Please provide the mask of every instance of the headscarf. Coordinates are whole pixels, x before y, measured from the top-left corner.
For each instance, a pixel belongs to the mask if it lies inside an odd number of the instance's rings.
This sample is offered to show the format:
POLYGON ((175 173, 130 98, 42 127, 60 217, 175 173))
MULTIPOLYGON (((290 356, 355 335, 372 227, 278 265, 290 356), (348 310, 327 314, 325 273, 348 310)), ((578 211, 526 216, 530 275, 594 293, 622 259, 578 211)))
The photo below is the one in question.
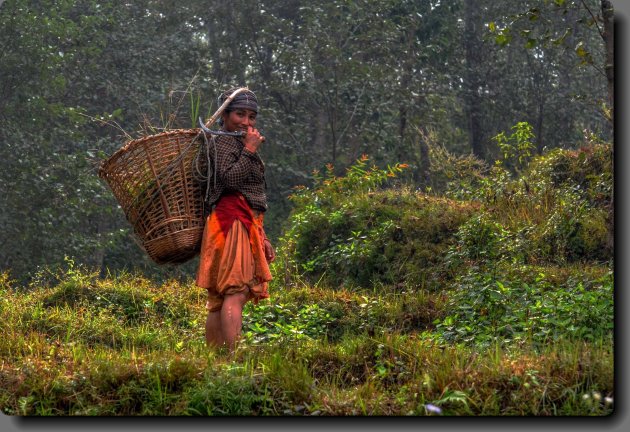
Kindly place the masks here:
MULTIPOLYGON (((230 104, 226 108, 226 110, 231 111, 238 109, 248 109, 258 113, 258 105, 256 95, 249 89, 244 91, 237 94, 230 104)), ((219 97, 219 105, 220 107, 223 103, 232 93, 239 88, 233 88, 226 91, 219 97)))

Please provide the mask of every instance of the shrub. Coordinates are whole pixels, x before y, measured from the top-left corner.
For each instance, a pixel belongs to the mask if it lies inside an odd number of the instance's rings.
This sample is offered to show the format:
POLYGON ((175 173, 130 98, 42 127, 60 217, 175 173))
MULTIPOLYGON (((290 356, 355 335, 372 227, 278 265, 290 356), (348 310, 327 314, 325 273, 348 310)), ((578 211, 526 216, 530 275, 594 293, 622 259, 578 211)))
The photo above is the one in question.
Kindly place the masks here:
POLYGON ((534 187, 538 184, 546 188, 571 188, 584 191, 584 195, 590 205, 594 207, 605 208, 610 205, 613 187, 612 178, 612 155, 611 146, 606 144, 592 144, 576 150, 568 150, 556 149, 549 151, 545 156, 534 159, 528 168, 526 175, 534 187))
POLYGON ((296 205, 290 217, 287 230, 279 249, 284 258, 278 261, 295 272, 303 273, 313 282, 323 279, 331 285, 352 284, 366 287, 376 283, 402 283, 433 284, 445 275, 443 257, 458 227, 477 211, 477 205, 427 195, 397 184, 385 190, 377 187, 405 167, 400 165, 383 170, 366 168, 367 158, 363 158, 350 168, 346 177, 338 178, 331 175, 318 179, 313 189, 300 188, 292 198, 296 205))
POLYGON ((488 176, 490 168, 486 163, 471 154, 461 155, 455 155, 439 144, 436 143, 429 146, 430 167, 429 172, 431 193, 436 194, 443 194, 448 197, 467 200, 471 198, 475 190, 479 189, 484 180, 488 176))
POLYGON ((614 284, 612 271, 594 280, 580 280, 569 276, 559 286, 543 272, 532 274, 511 274, 507 272, 491 274, 472 271, 459 279, 457 288, 453 292, 446 307, 449 312, 445 318, 436 320, 436 334, 442 341, 459 342, 487 346, 494 343, 507 344, 514 342, 532 341, 541 344, 560 339, 596 341, 612 337, 614 318, 613 295, 614 284))
POLYGON ((285 343, 304 338, 319 338, 327 334, 328 328, 334 319, 327 310, 323 309, 317 304, 309 304, 298 307, 294 305, 281 303, 265 303, 253 306, 249 302, 244 308, 243 329, 243 336, 246 341, 252 344, 262 344, 274 341, 285 343))
POLYGON ((483 212, 462 225, 457 235, 457 246, 450 251, 450 261, 474 260, 486 264, 502 261, 517 263, 529 263, 546 262, 553 263, 595 261, 603 262, 612 259, 612 249, 610 244, 612 187, 610 152, 609 146, 599 144, 574 151, 556 149, 542 156, 535 157, 518 178, 501 166, 493 167, 488 177, 481 181, 481 187, 467 194, 483 204, 483 212))

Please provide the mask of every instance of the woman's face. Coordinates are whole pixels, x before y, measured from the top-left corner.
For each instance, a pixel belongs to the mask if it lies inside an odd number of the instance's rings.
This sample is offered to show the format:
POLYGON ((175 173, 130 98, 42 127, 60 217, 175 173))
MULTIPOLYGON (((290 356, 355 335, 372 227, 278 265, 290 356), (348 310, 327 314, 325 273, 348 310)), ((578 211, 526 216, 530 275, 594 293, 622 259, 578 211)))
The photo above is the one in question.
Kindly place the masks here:
POLYGON ((233 111, 228 112, 223 114, 223 126, 226 131, 231 132, 240 131, 247 132, 248 126, 255 127, 257 113, 251 110, 239 108, 233 111))

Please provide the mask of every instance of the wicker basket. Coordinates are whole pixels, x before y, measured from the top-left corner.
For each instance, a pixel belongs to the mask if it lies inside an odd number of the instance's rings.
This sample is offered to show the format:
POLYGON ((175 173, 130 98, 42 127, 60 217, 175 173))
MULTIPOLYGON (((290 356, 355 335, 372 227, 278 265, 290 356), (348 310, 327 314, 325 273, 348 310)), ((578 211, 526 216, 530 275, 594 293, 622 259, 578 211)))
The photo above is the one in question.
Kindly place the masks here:
MULTIPOLYGON (((140 244, 154 261, 159 264, 179 264, 191 259, 199 252, 204 228, 204 203, 201 183, 194 177, 197 171, 204 172, 203 165, 196 170, 193 165, 204 141, 202 129, 177 129, 129 141, 102 164, 99 170, 99 177, 103 178, 109 185, 132 226, 140 244)), ((205 127, 209 128, 238 94, 249 89, 242 86, 231 93, 209 120, 205 123, 205 127)))
POLYGON ((199 251, 204 226, 203 213, 203 194, 201 184, 194 177, 193 163, 203 141, 200 129, 177 129, 130 141, 101 164, 98 175, 107 182, 133 228, 139 242, 153 261, 159 264, 175 264, 182 263, 194 257, 199 251))

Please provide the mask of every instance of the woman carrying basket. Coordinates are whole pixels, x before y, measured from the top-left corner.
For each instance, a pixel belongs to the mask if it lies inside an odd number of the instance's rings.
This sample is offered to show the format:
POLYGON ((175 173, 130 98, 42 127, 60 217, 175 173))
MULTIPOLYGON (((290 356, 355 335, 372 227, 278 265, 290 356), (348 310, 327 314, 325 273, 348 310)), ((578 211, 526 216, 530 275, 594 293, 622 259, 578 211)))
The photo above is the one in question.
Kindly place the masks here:
MULTIPOLYGON (((275 259, 275 253, 263 230, 263 219, 267 206, 264 165, 258 153, 264 138, 255 127, 258 110, 257 97, 250 90, 244 90, 237 94, 221 114, 223 132, 243 132, 243 137, 220 135, 211 137, 208 144, 215 147, 209 151, 208 179, 209 183, 206 201, 212 210, 206 220, 200 254, 200 259, 196 280, 197 285, 208 290, 206 330, 206 341, 211 346, 219 347, 226 345, 232 351, 241 334, 243 305, 250 300, 256 302, 269 297, 267 286, 271 278, 268 264, 275 259)), ((231 89, 220 96, 220 104, 224 103, 237 89, 231 89)))

